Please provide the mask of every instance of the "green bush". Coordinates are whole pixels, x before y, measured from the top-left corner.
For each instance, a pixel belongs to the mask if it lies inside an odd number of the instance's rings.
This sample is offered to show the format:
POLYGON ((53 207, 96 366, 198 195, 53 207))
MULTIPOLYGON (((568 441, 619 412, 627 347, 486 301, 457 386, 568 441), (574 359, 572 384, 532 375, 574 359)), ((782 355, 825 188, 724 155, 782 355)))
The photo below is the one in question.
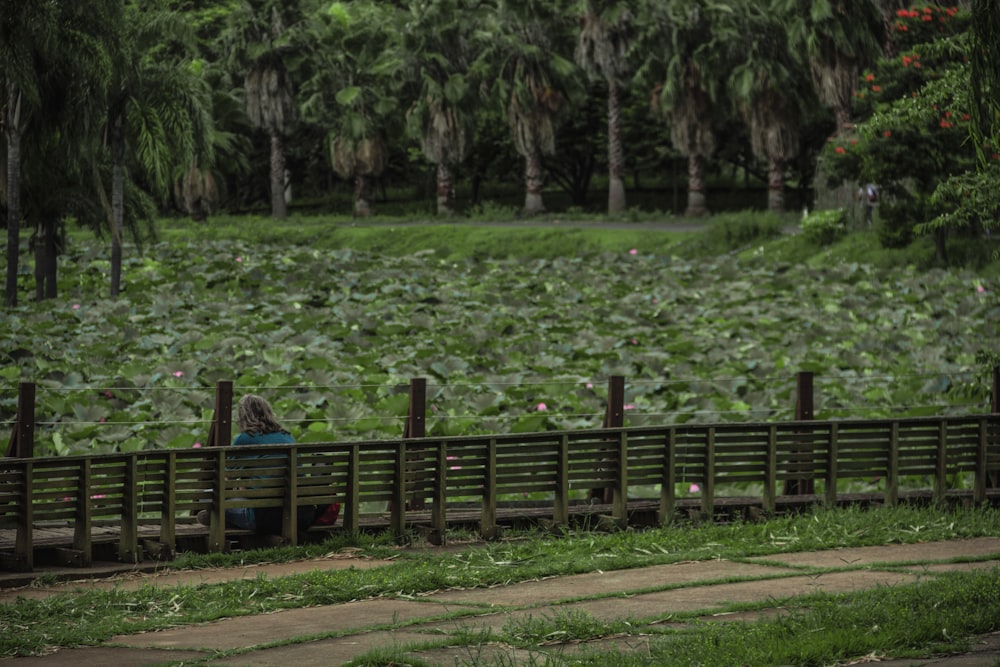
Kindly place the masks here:
POLYGON ((830 245, 837 241, 845 235, 847 230, 846 221, 846 214, 844 209, 829 209, 810 212, 803 220, 800 226, 803 236, 811 242, 820 245, 830 245))
POLYGON ((692 257, 716 256, 741 251, 750 246, 757 245, 780 238, 785 221, 775 213, 748 210, 734 213, 721 213, 708 218, 703 232, 683 245, 683 251, 692 257))

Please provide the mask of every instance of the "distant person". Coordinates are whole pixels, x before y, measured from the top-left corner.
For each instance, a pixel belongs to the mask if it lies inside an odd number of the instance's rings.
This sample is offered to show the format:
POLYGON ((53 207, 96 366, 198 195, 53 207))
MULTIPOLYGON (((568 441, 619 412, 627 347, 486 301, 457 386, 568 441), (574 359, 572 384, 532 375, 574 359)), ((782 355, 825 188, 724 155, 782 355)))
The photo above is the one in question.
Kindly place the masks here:
POLYGON ((879 202, 879 193, 876 185, 869 183, 858 189, 858 199, 861 203, 864 209, 864 220, 870 226, 872 221, 873 213, 879 202))
MULTIPOLYGON (((275 445, 295 443, 295 439, 278 421, 269 403, 259 395, 247 394, 240 399, 237 408, 237 422, 240 432, 233 440, 233 446, 275 445)), ((225 509, 226 527, 253 531, 259 535, 267 536, 272 543, 277 544, 281 542, 283 508, 279 507, 258 508, 246 507, 234 507, 225 509)), ((307 529, 327 507, 307 505, 298 507, 297 519, 300 531, 307 529)), ((197 517, 200 524, 209 525, 210 517, 208 510, 202 510, 197 517)), ((284 458, 279 454, 266 454, 265 458, 284 458)), ((232 458, 259 458, 251 455, 232 458)))

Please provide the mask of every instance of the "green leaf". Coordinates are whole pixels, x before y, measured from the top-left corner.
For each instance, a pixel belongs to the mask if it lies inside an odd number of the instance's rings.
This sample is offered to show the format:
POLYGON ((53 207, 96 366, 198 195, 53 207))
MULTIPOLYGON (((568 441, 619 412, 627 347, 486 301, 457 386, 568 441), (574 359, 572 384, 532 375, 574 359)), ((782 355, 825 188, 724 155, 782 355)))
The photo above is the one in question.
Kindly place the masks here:
POLYGON ((338 91, 335 96, 335 99, 337 103, 343 106, 352 106, 360 97, 362 93, 362 89, 357 86, 349 86, 338 91))

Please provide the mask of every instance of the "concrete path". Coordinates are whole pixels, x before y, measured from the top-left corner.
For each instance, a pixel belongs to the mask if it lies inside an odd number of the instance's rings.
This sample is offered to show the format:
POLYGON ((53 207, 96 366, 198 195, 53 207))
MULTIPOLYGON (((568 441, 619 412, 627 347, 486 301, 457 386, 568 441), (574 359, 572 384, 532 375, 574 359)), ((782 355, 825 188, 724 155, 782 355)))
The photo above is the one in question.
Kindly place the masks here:
MULTIPOLYGON (((703 620, 741 621, 784 612, 780 601, 817 591, 844 592, 909 582, 947 570, 1000 567, 1000 537, 969 540, 830 550, 753 558, 743 561, 709 560, 552 578, 480 589, 448 590, 409 600, 374 599, 220 620, 216 622, 144 634, 118 636, 98 647, 60 650, 48 656, 0 660, 0 665, 147 666, 184 662, 216 666, 339 666, 375 648, 399 648, 430 664, 528 665, 544 663, 546 657, 599 649, 642 650, 649 640, 640 627, 671 623, 675 613, 697 613, 703 620), (529 651, 495 643, 489 633, 531 618, 580 612, 602 621, 627 620, 638 626, 636 635, 583 643, 549 643, 529 651), (747 614, 724 613, 733 603, 775 601, 774 608, 747 614), (947 562, 957 557, 989 558, 981 562, 960 564, 947 562), (817 570, 841 569, 817 575, 817 570), (458 645, 441 648, 449 640, 458 645)), ((129 575, 102 581, 72 582, 48 588, 0 592, 0 602, 9 602, 18 594, 26 597, 99 587, 174 586, 261 577, 278 577, 309 570, 380 566, 383 562, 341 557, 285 564, 224 570, 129 575)), ((999 633, 978 639, 972 653, 922 660, 857 659, 890 666, 981 667, 1000 665, 1000 637, 999 633)))

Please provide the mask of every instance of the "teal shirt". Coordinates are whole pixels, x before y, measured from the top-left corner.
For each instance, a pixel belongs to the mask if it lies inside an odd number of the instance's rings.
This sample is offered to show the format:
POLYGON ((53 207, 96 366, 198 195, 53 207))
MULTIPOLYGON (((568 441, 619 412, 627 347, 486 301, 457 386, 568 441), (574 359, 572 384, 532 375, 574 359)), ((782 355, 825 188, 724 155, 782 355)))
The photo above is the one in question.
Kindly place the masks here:
MULTIPOLYGON (((294 437, 290 433, 280 431, 268 433, 258 434, 253 434, 242 432, 233 439, 233 446, 274 445, 275 444, 291 444, 295 443, 294 437)), ((285 459, 287 457, 282 454, 269 454, 263 455, 241 454, 228 457, 235 460, 244 459, 277 458, 285 459)), ((238 465, 228 468, 233 470, 238 469, 238 465)))
POLYGON ((265 444, 291 444, 295 443, 293 436, 289 433, 279 431, 270 433, 258 434, 241 433, 236 436, 232 444, 235 446, 265 444))

